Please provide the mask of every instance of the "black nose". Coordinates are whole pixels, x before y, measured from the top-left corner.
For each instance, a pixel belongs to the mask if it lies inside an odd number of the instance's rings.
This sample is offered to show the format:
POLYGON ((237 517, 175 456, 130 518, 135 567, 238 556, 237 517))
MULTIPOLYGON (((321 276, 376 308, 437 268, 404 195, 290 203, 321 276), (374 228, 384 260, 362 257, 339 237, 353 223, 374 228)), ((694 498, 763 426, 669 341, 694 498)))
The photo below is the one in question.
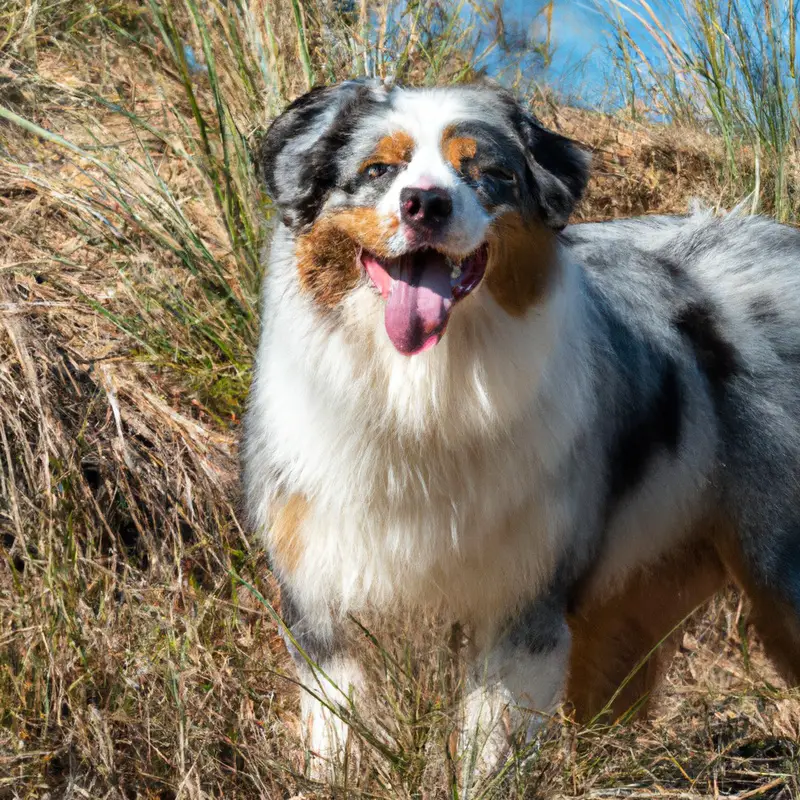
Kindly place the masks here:
POLYGON ((426 226, 432 228, 442 226, 450 218, 453 208, 452 200, 448 191, 441 188, 423 189, 411 187, 402 188, 400 195, 401 217, 403 221, 409 224, 426 226))

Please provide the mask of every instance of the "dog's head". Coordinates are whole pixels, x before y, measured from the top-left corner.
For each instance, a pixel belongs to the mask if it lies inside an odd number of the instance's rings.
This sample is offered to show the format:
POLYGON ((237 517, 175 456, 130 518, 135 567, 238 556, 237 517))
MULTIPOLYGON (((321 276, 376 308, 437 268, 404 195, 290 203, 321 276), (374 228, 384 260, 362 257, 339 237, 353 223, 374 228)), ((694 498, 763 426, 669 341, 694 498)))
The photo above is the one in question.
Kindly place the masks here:
POLYGON ((353 81, 314 90, 295 101, 271 126, 263 143, 263 171, 267 187, 286 225, 295 233, 298 276, 302 288, 321 309, 336 309, 353 291, 369 291, 383 300, 386 332, 397 351, 410 355, 426 350, 440 341, 452 312, 459 302, 485 284, 495 301, 510 314, 520 315, 540 297, 549 278, 555 232, 564 226, 588 179, 588 158, 573 142, 544 128, 506 92, 488 84, 436 89, 406 89, 369 81, 353 81))

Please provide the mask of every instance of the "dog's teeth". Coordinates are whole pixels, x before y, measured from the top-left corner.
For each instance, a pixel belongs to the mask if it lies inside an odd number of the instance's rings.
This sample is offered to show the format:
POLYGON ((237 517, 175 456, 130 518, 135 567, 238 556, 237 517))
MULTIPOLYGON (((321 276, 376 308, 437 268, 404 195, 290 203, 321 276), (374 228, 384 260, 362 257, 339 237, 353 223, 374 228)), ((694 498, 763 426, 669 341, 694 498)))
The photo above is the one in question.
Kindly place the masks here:
POLYGON ((454 260, 447 255, 446 262, 451 270, 450 274, 451 280, 457 280, 461 275, 462 269, 461 271, 460 263, 453 261, 454 260))

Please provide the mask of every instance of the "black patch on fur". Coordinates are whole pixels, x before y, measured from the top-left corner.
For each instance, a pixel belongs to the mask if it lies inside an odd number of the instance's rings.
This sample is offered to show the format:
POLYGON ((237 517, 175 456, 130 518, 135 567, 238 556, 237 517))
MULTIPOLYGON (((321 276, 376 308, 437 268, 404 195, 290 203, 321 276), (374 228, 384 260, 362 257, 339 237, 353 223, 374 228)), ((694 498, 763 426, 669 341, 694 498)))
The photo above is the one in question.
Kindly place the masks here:
POLYGON ((503 641, 516 649, 520 649, 532 654, 548 653, 555 649, 564 635, 565 601, 560 595, 554 594, 539 599, 527 605, 512 621, 503 641))
POLYGON ((520 136, 529 156, 526 174, 526 188, 536 203, 543 222, 550 227, 560 231, 566 226, 570 215, 582 196, 589 179, 589 156, 572 140, 545 128, 533 114, 524 110, 512 95, 502 90, 497 91, 507 111, 511 124, 520 136))
POLYGON ((778 561, 780 568, 774 588, 790 602, 795 613, 800 617, 800 527, 789 531, 780 545, 778 561))
POLYGON ((653 262, 657 267, 665 272, 674 283, 679 284, 684 283, 687 279, 685 271, 676 259, 657 254, 653 254, 653 262))
POLYGON ((525 116, 523 130, 526 143, 533 156, 533 162, 529 164, 528 174, 529 188, 537 202, 544 222, 550 227, 561 230, 565 227, 574 208, 582 196, 588 182, 588 157, 570 140, 539 126, 533 117, 525 116))
POLYGON ((508 134, 506 130, 492 123, 470 120, 456 123, 452 127, 456 135, 475 139, 477 146, 476 156, 462 161, 461 179, 476 191, 484 207, 491 210, 500 206, 519 206, 520 196, 520 188, 526 183, 528 170, 526 154, 520 149, 518 140, 508 134), (492 170, 498 168, 516 178, 512 181, 503 180, 492 174, 492 170), (473 169, 477 169, 477 178, 472 174, 473 169))
POLYGON ((726 383, 740 371, 740 363, 738 354, 732 343, 726 340, 720 331, 719 324, 710 305, 706 302, 698 302, 681 309, 673 321, 677 330, 686 337, 692 346, 697 362, 705 374, 715 394, 719 395, 724 391, 726 383))
POLYGON ((774 324, 778 322, 780 318, 778 309, 773 299, 766 295, 760 295, 753 299, 749 304, 749 310, 754 320, 762 324, 774 324))
POLYGON ((609 495, 611 508, 625 495, 637 487, 649 463, 661 452, 666 451, 675 455, 680 442, 682 406, 681 387, 675 364, 671 359, 665 359, 658 388, 619 435, 611 454, 609 468, 609 495))
POLYGON ((563 593, 565 610, 568 615, 576 614, 581 605, 584 594, 591 582, 591 577, 597 562, 597 553, 601 550, 604 536, 602 530, 597 537, 590 537, 585 547, 580 548, 573 545, 563 554, 557 566, 554 577, 551 581, 551 590, 554 594, 559 588, 563 593))
POLYGON ((536 162, 542 169, 533 168, 533 178, 538 191, 538 198, 545 216, 545 221, 553 227, 562 228, 566 225, 573 210, 585 191, 589 175, 586 155, 569 139, 546 129, 539 125, 532 116, 526 122, 528 141, 536 162))
POLYGON ((370 103, 370 93, 366 87, 361 87, 355 95, 343 105, 330 129, 318 142, 306 158, 300 173, 300 184, 314 187, 297 206, 301 225, 308 225, 314 220, 328 193, 335 187, 339 173, 337 153, 348 141, 362 114, 370 103))
POLYGON ((315 663, 321 664, 335 656, 339 649, 335 640, 330 640, 323 638, 316 634, 309 619, 302 614, 293 600, 290 592, 287 587, 281 585, 281 613, 283 620, 291 633, 291 638, 282 627, 280 633, 290 654, 298 665, 305 661, 297 646, 315 663))
POLYGON ((279 194, 276 182, 276 164, 278 155, 288 140, 301 133, 310 125, 312 120, 322 109, 324 104, 323 97, 327 87, 323 86, 316 86, 307 93, 293 101, 269 126, 260 143, 260 170, 269 193, 273 198, 279 194))

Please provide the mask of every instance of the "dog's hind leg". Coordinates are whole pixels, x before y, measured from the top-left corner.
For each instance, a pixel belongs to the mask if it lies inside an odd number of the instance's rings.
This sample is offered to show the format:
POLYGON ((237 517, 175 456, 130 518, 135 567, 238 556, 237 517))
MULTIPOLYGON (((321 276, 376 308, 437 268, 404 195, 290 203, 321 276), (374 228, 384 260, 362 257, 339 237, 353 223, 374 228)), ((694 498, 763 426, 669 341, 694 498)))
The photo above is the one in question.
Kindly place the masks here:
POLYGON ((765 384, 743 382, 726 402, 723 433, 726 446, 720 457, 726 468, 719 475, 720 507, 730 524, 717 541, 721 556, 752 602, 752 622, 768 654, 787 682, 800 685, 800 405, 797 388, 800 376, 797 366, 799 353, 788 347, 780 372, 772 376, 765 370, 755 376, 765 384))
POLYGON ((618 719, 626 714, 647 712, 656 689, 679 643, 681 621, 723 587, 728 580, 726 572, 714 548, 705 542, 698 542, 681 548, 629 577, 619 589, 598 599, 591 594, 577 598, 575 611, 568 617, 574 641, 570 663, 567 697, 580 721, 590 721, 607 709, 612 719, 618 719))
POLYGON ((784 679, 792 686, 800 686, 800 613, 776 591, 759 588, 745 589, 752 602, 753 607, 751 620, 767 652, 784 679))
POLYGON ((800 685, 800 525, 796 535, 784 534, 768 536, 759 549, 726 542, 720 548, 729 568, 751 602, 752 608, 750 620, 767 653, 784 679, 792 686, 800 685))

